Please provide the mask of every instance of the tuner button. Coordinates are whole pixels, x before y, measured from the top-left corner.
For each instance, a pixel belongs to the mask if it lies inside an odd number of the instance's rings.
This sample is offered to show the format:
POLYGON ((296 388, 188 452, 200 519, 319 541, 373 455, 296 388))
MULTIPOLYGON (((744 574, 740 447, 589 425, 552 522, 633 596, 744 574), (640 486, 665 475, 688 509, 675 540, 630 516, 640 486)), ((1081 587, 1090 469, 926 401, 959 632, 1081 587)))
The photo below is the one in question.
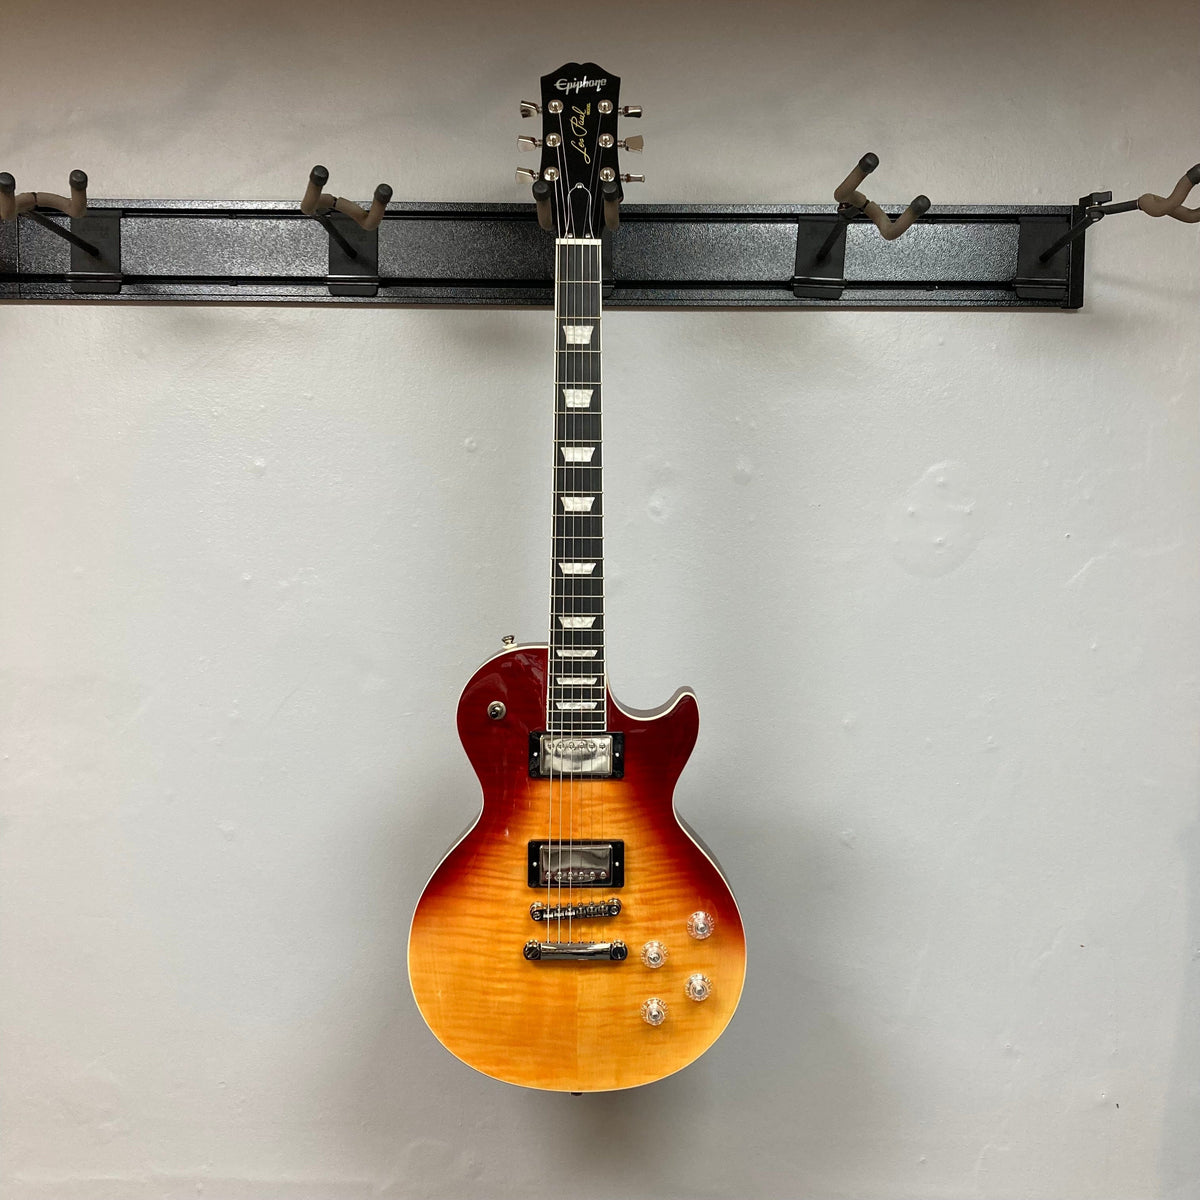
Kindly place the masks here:
POLYGON ((522 118, 529 118, 541 113, 541 108, 539 104, 535 102, 526 100, 520 101, 520 114, 522 118))
POLYGON ((535 170, 528 168, 517 168, 516 173, 516 179, 518 183, 533 183, 537 181, 539 177, 539 173, 535 170))
POLYGON ((634 152, 641 153, 644 147, 644 138, 640 135, 634 135, 618 141, 617 145, 621 148, 634 152))
POLYGON ((704 940, 712 935, 715 925, 715 919, 708 912, 698 911, 691 914, 687 920, 687 933, 696 940, 704 940))
POLYGON ((630 118, 640 118, 644 115, 642 106, 636 105, 625 105, 620 110, 621 115, 630 118))
POLYGON ((553 166, 549 166, 545 170, 543 174, 546 181, 551 182, 557 181, 559 177, 559 172, 557 168, 553 166))
POLYGON ((655 1027, 662 1025, 667 1015, 666 1004, 659 998, 653 997, 644 1001, 641 1007, 641 1014, 644 1021, 648 1024, 655 1027))
POLYGON ((640 174, 622 173, 620 177, 623 182, 630 183, 634 182, 643 183, 645 182, 645 174, 640 174))
POLYGON ((668 958, 668 951, 661 941, 651 940, 644 944, 641 953, 642 962, 649 968, 654 969, 662 967, 668 958))
POLYGON ((607 115, 613 111, 612 101, 605 99, 599 101, 597 107, 600 114, 607 115))
POLYGON ((531 151, 537 148, 542 144, 540 139, 536 137, 522 135, 517 137, 517 141, 518 149, 522 151, 531 151))
POLYGON ((600 172, 600 177, 601 181, 606 183, 614 181, 617 175, 611 167, 603 167, 600 172))
POLYGON ((685 983, 685 992, 688 998, 693 1001, 700 1002, 706 1000, 711 993, 712 985, 711 980, 701 972, 689 976, 685 983))

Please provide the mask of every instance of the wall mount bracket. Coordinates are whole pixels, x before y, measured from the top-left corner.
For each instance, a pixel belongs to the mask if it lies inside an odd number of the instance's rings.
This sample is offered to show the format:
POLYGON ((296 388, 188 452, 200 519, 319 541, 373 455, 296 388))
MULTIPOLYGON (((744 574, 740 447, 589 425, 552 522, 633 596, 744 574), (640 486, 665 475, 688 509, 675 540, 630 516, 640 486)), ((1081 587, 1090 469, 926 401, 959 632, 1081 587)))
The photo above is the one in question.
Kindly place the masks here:
MULTIPOLYGON (((28 222, 0 222, 0 301, 223 303, 553 305, 553 240, 538 224, 535 204, 389 203, 370 246, 357 245, 365 230, 330 213, 358 257, 345 256, 321 226, 287 202, 89 200, 87 239, 105 251, 97 261, 77 259, 78 248, 28 222)), ((1081 233, 1043 265, 1036 258, 1077 224, 1081 206, 943 206, 932 208, 898 241, 885 241, 864 216, 829 205, 622 205, 619 229, 605 233, 605 303, 612 307, 917 308, 1075 309, 1083 303, 1083 238, 1081 233)))

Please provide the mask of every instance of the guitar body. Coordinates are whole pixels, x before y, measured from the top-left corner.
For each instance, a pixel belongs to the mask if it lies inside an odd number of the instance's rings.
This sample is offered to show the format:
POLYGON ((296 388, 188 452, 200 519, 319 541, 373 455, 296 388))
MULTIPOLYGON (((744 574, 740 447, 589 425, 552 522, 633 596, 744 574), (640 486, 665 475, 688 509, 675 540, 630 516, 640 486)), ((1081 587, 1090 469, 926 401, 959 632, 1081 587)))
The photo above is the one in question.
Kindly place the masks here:
POLYGON ((454 1055, 488 1076, 528 1087, 568 1092, 593 1092, 633 1087, 668 1076, 694 1060, 716 1040, 733 1015, 744 983, 745 943, 739 911, 719 868, 674 814, 673 789, 697 738, 698 712, 694 695, 684 690, 656 712, 640 714, 620 709, 607 691, 607 730, 624 736, 623 778, 531 778, 530 735, 545 729, 547 649, 521 646, 502 653, 479 668, 462 695, 457 713, 460 737, 483 787, 483 809, 476 823, 447 854, 421 895, 409 939, 409 972, 416 1003, 433 1033, 454 1055), (553 842, 620 845, 620 886, 531 885, 531 844, 553 842), (576 944, 623 942, 629 950, 625 960, 529 960, 522 950, 536 940, 576 944), (621 902, 618 915, 534 921, 530 905, 589 906, 614 898, 621 902), (648 941, 666 948, 666 962, 654 969, 642 962, 642 948, 648 941), (708 914, 712 932, 701 940, 688 933, 688 918, 694 913, 708 914), (690 1000, 684 986, 700 974, 710 985, 706 999, 690 1000), (667 1014, 657 1026, 644 1019, 643 1004, 659 999, 667 1014))

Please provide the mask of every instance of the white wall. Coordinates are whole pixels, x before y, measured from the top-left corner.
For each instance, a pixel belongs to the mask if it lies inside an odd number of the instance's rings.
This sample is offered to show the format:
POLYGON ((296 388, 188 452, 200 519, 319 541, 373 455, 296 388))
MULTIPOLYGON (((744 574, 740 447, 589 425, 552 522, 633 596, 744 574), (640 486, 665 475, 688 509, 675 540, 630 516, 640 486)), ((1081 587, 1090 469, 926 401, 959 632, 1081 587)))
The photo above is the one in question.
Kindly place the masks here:
MULTIPOLYGON (((411 906, 443 848, 475 811, 477 787, 453 731, 458 688, 504 633, 543 635, 548 324, 545 312, 0 305, 0 940, 0 1191, 7 1200, 347 1200, 362 1197, 946 1197, 1193 1200, 1200 1195, 1200 839, 1197 834, 1198 635, 1197 227, 1135 215, 1109 219, 1090 236, 1084 312, 611 312, 606 326, 611 677, 625 702, 651 706, 688 681, 702 698, 702 740, 682 783, 681 809, 720 854, 746 912, 753 958, 742 1011, 715 1050, 676 1078, 635 1093, 572 1099, 508 1089, 457 1064, 427 1033, 408 994, 403 951, 411 906), (946 498, 974 498, 969 551, 943 569, 933 552, 946 498)), ((1200 154, 1200 27, 1192 4, 614 5, 9 4, 0 15, 0 163, 25 187, 60 190, 73 166, 90 171, 94 196, 296 198, 314 161, 330 165, 336 191, 363 196, 382 178, 403 198, 514 200, 516 101, 566 58, 592 58, 624 78, 624 99, 646 105, 646 201, 822 201, 866 149, 881 155, 874 191, 885 201, 1065 202, 1094 189, 1165 191, 1200 154)))

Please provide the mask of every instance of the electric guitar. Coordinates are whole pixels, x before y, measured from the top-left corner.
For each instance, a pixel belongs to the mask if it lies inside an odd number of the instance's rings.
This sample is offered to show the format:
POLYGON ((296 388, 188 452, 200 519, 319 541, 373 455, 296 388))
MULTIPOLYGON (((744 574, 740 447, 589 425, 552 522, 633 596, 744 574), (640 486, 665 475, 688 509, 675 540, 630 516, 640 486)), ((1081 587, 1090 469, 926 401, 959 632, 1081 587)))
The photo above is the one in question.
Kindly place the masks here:
POLYGON ((696 741, 699 714, 694 693, 682 688, 662 707, 645 713, 620 707, 608 691, 605 655, 601 415, 602 230, 616 226, 621 195, 618 149, 640 149, 641 138, 617 141, 617 115, 640 116, 640 109, 618 108, 619 79, 593 64, 570 63, 541 79, 541 103, 522 102, 523 115, 542 114, 543 137, 520 140, 541 150, 541 169, 531 172, 539 221, 555 235, 553 518, 548 645, 513 645, 483 664, 466 685, 457 709, 458 734, 484 789, 481 815, 439 864, 418 902, 410 931, 408 964, 415 1001, 434 1035, 457 1057, 488 1076, 527 1087, 576 1093, 623 1089, 659 1080, 691 1063, 719 1037, 734 1013, 744 983, 745 943, 739 909, 718 865, 673 811, 673 789, 696 741))

